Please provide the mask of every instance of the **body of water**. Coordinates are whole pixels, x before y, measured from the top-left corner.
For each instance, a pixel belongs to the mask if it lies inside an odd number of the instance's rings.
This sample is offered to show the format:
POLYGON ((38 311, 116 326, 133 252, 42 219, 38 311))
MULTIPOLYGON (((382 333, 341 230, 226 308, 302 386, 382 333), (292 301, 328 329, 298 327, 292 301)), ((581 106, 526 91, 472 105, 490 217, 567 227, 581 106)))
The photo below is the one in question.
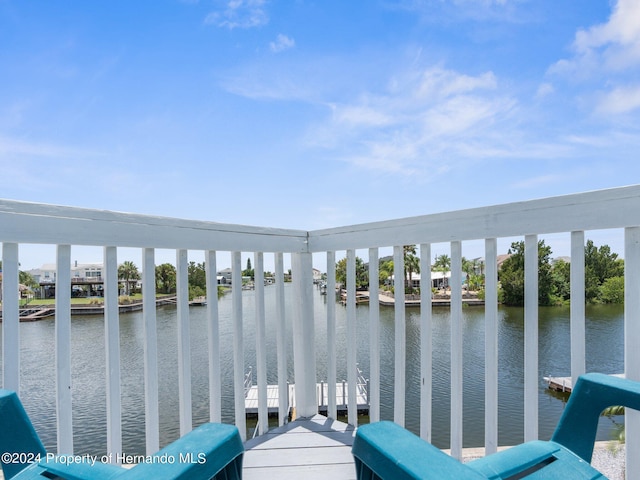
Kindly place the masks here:
MULTIPOLYGON (((102 316, 72 316, 72 355, 74 439, 76 453, 106 454, 106 426, 104 324, 102 316)), ((48 450, 56 451, 54 320, 21 324, 21 398, 48 450)), ((506 445, 521 443, 523 439, 524 328, 522 308, 499 307, 499 444, 506 445)), ((542 376, 570 376, 569 307, 539 309, 539 430, 542 440, 550 437, 566 402, 566 396, 547 390, 542 376)), ((120 315, 123 419, 123 451, 128 454, 144 454, 144 406, 143 329, 142 312, 120 315)), ((467 306, 464 310, 464 446, 482 446, 484 441, 484 308, 467 306)), ((160 414, 161 446, 179 437, 176 308, 164 306, 157 313, 160 373, 160 414)), ((587 311, 587 370, 608 373, 623 373, 623 306, 588 306, 587 311)), ((433 308, 433 443, 442 449, 449 446, 450 379, 450 317, 448 308, 433 308)), ((196 425, 209 420, 206 308, 190 307, 191 329, 193 420, 196 425)), ((419 429, 419 308, 407 308, 407 392, 406 427, 417 433, 419 429)), ((381 306, 381 418, 393 420, 394 325, 393 308, 381 306)), ((233 423, 232 346, 231 295, 219 300, 223 399, 222 408, 224 421, 233 423)), ((318 380, 326 380, 326 302, 333 300, 316 292, 315 303, 316 352, 318 380)), ((275 311, 275 287, 266 287, 268 383, 277 384, 275 323, 268 313, 275 311)), ((254 291, 243 291, 245 366, 255 365, 254 291)), ((358 305, 357 361, 365 376, 369 375, 368 305, 358 305)), ((336 308, 338 379, 346 379, 346 309, 338 304, 336 308)), ((620 418, 602 418, 599 439, 609 439, 620 418)), ((291 318, 287 311, 289 380, 293 382, 293 351, 291 343, 291 318)), ((286 285, 286 302, 290 302, 290 285, 286 285)))

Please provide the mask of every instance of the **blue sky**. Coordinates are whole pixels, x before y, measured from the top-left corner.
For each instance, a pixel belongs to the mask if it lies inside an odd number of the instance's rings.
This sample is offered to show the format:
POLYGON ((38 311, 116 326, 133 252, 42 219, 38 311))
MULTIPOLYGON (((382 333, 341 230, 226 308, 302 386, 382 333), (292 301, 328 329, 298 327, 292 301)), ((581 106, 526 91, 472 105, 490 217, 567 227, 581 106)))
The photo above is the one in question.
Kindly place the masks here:
POLYGON ((634 0, 371 0, 367 1, 165 0, 92 2, 31 0, 0 0, 0 166, 3 198, 245 224, 311 229, 445 211, 625 185, 640 182, 640 4, 634 0))

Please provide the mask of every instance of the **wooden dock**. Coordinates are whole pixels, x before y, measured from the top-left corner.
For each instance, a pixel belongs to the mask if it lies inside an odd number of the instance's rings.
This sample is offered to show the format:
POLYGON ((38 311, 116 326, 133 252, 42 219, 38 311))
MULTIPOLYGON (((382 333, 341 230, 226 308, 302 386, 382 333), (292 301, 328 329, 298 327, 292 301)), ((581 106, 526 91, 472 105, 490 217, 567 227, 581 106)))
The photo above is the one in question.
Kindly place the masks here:
MULTIPOLYGON (((549 389, 560 392, 571 393, 573 386, 572 381, 572 377, 542 377, 547 383, 549 389)), ((613 374, 613 376, 624 378, 624 374, 613 374)))
POLYGON ((55 315, 55 308, 49 308, 46 307, 42 308, 36 308, 24 310, 20 311, 19 321, 24 322, 35 321, 55 315))
MULTIPOLYGON (((245 398, 245 410, 247 415, 258 415, 258 386, 252 385, 246 389, 245 398)), ((278 414, 280 402, 278 385, 267 385, 267 402, 268 414, 273 415, 278 414)), ((348 386, 347 382, 341 382, 336 384, 336 406, 338 412, 346 412, 348 407, 348 386)), ((316 395, 319 413, 326 413, 328 409, 328 386, 326 382, 316 383, 316 395)), ((366 413, 369 409, 366 385, 359 382, 356 388, 356 404, 359 413, 366 413)), ((295 384, 288 384, 288 397, 287 400, 289 414, 295 407, 295 384)))

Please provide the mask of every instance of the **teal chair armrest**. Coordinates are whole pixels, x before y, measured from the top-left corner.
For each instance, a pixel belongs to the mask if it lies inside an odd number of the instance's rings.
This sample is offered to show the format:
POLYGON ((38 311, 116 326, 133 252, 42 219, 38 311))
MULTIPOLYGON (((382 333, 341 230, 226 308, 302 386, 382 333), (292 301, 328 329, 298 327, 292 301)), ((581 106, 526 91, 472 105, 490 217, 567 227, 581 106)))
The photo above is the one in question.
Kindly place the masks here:
POLYGON ((217 479, 240 480, 242 473, 242 459, 244 448, 238 430, 234 425, 208 423, 200 426, 156 453, 123 474, 122 478, 128 480, 153 478, 157 480, 168 479, 176 480, 181 479, 217 479))
POLYGON ((562 446, 554 442, 538 441, 531 441, 470 462, 466 465, 480 473, 488 480, 496 480, 514 478, 569 478, 573 480, 586 480, 605 479, 605 477, 588 463, 562 446))
POLYGON ((68 462, 64 461, 65 455, 46 459, 23 470, 15 477, 15 480, 41 479, 48 478, 62 478, 65 480, 112 480, 126 472, 127 470, 119 466, 97 462, 68 462))
POLYGON ((358 428, 352 449, 356 467, 356 479, 361 480, 370 480, 377 479, 388 480, 447 479, 484 479, 485 477, 467 466, 459 462, 435 447, 394 423, 390 422, 377 422, 372 424, 364 425, 358 428))
POLYGON ((640 382, 633 381, 617 377, 596 373, 591 373, 580 376, 571 394, 568 402, 553 435, 552 440, 568 449, 587 462, 591 461, 599 418, 603 410, 611 406, 622 406, 640 410, 640 382))

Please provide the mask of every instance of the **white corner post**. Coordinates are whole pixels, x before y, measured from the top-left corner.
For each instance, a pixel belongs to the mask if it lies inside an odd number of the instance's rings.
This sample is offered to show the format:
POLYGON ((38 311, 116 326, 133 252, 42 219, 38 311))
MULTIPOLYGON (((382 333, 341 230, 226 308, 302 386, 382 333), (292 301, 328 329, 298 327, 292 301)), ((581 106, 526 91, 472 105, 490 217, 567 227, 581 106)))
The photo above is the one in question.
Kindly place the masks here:
POLYGON ((4 388, 15 391, 19 394, 20 374, 20 346, 19 323, 19 278, 18 243, 4 243, 2 254, 2 296, 1 294, 3 316, 2 321, 3 380, 4 388))
MULTIPOLYGON (((640 227, 625 228, 625 254, 624 317, 624 361, 626 378, 636 381, 640 381, 640 351, 637 347, 640 343, 640 227)), ((626 408, 625 412, 626 448, 626 478, 637 478, 637 474, 640 470, 640 412, 626 408)))
POLYGON ((292 258, 292 271, 294 286, 294 303, 293 336, 296 407, 297 417, 311 417, 317 413, 316 387, 316 371, 313 296, 312 254, 308 253, 293 253, 292 258))

